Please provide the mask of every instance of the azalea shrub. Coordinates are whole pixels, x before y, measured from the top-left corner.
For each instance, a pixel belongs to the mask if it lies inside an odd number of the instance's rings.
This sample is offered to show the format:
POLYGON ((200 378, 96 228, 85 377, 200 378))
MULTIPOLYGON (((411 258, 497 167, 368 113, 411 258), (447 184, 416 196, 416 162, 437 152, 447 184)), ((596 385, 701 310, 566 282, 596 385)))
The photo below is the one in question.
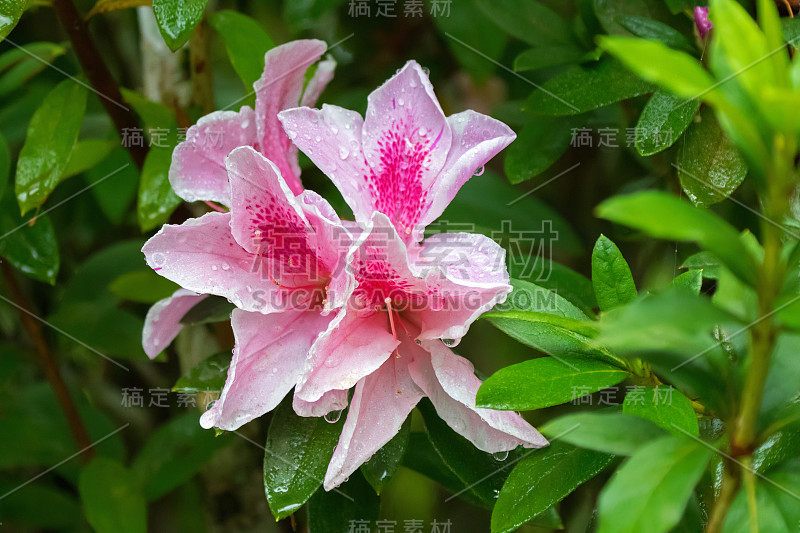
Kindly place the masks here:
POLYGON ((793 532, 800 527, 800 210, 797 175, 800 95, 800 18, 792 1, 586 0, 343 1, 265 2, 0 1, 0 329, 0 470, 0 527, 13 531, 306 531, 313 533, 526 531, 611 532, 793 532))

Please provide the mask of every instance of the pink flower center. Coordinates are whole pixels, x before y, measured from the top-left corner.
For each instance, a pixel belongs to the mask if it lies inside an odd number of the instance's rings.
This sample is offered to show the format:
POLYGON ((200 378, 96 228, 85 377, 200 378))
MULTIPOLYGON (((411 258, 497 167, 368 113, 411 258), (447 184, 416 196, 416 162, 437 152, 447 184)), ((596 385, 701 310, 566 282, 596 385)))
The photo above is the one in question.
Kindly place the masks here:
POLYGON ((323 283, 331 274, 319 263, 312 243, 313 233, 293 210, 279 202, 272 196, 265 201, 256 197, 247 203, 247 207, 256 253, 271 280, 280 285, 295 286, 312 283, 323 283))
POLYGON ((443 133, 441 131, 435 139, 427 137, 433 135, 422 128, 413 128, 405 121, 394 121, 389 129, 385 130, 379 142, 379 166, 368 170, 364 179, 375 202, 375 209, 389 216, 399 233, 409 234, 420 218, 427 196, 427 191, 423 191, 422 182, 423 174, 427 170, 429 155, 443 133))

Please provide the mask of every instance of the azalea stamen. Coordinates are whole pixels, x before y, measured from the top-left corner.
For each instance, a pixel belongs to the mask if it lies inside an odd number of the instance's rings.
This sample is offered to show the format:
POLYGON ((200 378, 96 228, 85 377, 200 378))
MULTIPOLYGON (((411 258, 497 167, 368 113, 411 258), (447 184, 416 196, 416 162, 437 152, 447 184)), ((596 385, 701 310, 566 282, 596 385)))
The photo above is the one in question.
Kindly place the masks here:
POLYGON ((228 210, 212 202, 208 201, 204 201, 205 204, 212 209, 219 212, 226 213, 228 212, 228 210))
POLYGON ((395 326, 394 319, 392 312, 392 307, 391 305, 392 301, 390 297, 388 297, 384 300, 387 306, 389 317, 390 326, 393 336, 394 340, 398 339, 395 326))

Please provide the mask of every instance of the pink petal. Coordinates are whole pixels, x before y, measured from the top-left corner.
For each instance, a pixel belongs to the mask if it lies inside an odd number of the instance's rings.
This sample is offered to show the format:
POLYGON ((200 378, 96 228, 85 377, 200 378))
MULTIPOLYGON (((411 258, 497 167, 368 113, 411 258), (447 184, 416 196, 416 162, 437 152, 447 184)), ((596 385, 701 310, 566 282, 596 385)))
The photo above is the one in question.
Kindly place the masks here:
POLYGON ((254 270, 255 257, 239 246, 231 234, 229 213, 210 212, 198 218, 188 220, 180 225, 164 225, 158 233, 146 242, 142 250, 149 266, 157 270, 158 274, 177 283, 186 289, 201 294, 214 294, 224 297, 243 310, 268 312, 276 306, 275 297, 278 290, 274 283, 261 278, 261 274, 254 270))
POLYGON ((442 233, 427 238, 415 252, 414 265, 425 278, 428 286, 430 304, 414 314, 422 330, 419 335, 419 339, 459 339, 465 335, 471 324, 481 315, 504 301, 512 289, 505 263, 505 250, 490 238, 479 234, 462 233, 446 234, 442 233))
POLYGON ((306 70, 319 59, 326 49, 326 43, 318 40, 296 40, 274 48, 266 53, 264 74, 254 85, 256 96, 255 112, 257 117, 258 137, 261 152, 274 162, 291 189, 295 194, 299 194, 303 189, 299 179, 300 170, 297 161, 296 149, 286 136, 277 117, 279 111, 298 105, 303 88, 306 70))
POLYGON ((333 78, 336 66, 336 61, 329 55, 326 59, 319 62, 313 75, 306 85, 300 104, 302 106, 314 106, 324 89, 333 78))
POLYGON ((440 417, 454 430, 469 440, 478 448, 489 453, 493 453, 511 450, 520 445, 527 448, 536 448, 546 446, 548 441, 518 414, 513 412, 475 408, 475 398, 481 382, 474 374, 474 367, 469 361, 456 355, 439 341, 423 341, 422 348, 430 352, 430 357, 415 356, 409 370, 412 377, 430 399, 440 417))
POLYGON ((332 317, 326 317, 312 311, 299 310, 274 313, 266 315, 234 309, 232 316, 232 325, 236 341, 235 349, 224 388, 219 399, 202 416, 200 422, 205 429, 213 427, 231 431, 275 408, 296 383, 301 372, 308 351, 319 333, 326 328, 332 317))
POLYGON ((409 358, 402 356, 392 356, 376 371, 359 381, 356 387, 339 441, 333 455, 324 480, 324 487, 326 491, 336 487, 342 483, 377 451, 395 436, 411 411, 423 395, 408 373, 409 358))
POLYGON ((299 416, 310 417, 316 417, 323 416, 332 412, 344 410, 348 404, 348 390, 332 390, 327 392, 318 400, 314 402, 307 402, 303 400, 296 395, 293 398, 293 409, 299 416))
POLYGON ((184 326, 180 322, 187 312, 207 296, 183 289, 178 289, 173 295, 157 302, 148 310, 145 320, 142 343, 145 353, 152 359, 159 355, 174 339, 184 326))
POLYGON ((419 221, 422 229, 438 218, 456 195, 461 186, 498 153, 515 139, 516 134, 504 123, 482 114, 469 110, 449 116, 447 120, 453 135, 452 143, 442 170, 429 187, 427 196, 429 203, 419 221))
POLYGON ((315 342, 308 357, 304 374, 297 386, 296 395, 305 402, 316 402, 328 391, 349 389, 361 379, 378 369, 390 356, 399 343, 390 333, 386 313, 375 313, 365 316, 359 316, 355 313, 342 310, 315 342))
POLYGON ((214 201, 230 206, 230 190, 225 163, 225 158, 232 149, 245 145, 254 145, 257 141, 255 115, 252 109, 244 105, 239 112, 229 111, 217 111, 203 117, 187 130, 185 141, 177 145, 174 151, 169 172, 169 180, 176 194, 188 202, 199 201, 214 201))
POLYGON ((321 110, 304 107, 282 111, 279 116, 287 134, 298 148, 304 152, 335 184, 354 213, 357 222, 363 225, 368 224, 374 210, 372 197, 365 191, 363 181, 369 171, 361 149, 363 119, 357 112, 325 104, 321 110))

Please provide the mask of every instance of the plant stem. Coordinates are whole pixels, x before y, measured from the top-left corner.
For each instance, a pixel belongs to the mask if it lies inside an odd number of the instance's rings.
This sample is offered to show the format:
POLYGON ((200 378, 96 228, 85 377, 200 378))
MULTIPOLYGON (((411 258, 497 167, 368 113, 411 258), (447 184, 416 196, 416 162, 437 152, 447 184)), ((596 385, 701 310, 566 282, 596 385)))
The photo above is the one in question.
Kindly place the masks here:
POLYGON ((13 269, 5 260, 0 263, 4 285, 8 290, 12 300, 18 307, 19 315, 22 324, 33 343, 42 369, 56 396, 58 402, 67 420, 69 428, 79 448, 87 450, 81 455, 84 461, 90 460, 94 455, 89 436, 72 397, 60 371, 54 356, 45 338, 39 322, 32 316, 22 309, 34 314, 33 304, 27 296, 18 282, 13 269))
MULTIPOLYGON (((90 84, 100 96, 100 101, 113 122, 121 137, 124 131, 139 129, 139 121, 134 111, 122 103, 123 99, 118 84, 112 76, 90 36, 87 24, 77 10, 71 0, 52 0, 53 7, 62 26, 67 34, 73 49, 90 84)), ((147 146, 126 146, 134 163, 141 171, 147 151, 147 146)))
POLYGON ((729 465, 725 464, 723 478, 719 496, 712 510, 706 530, 706 533, 719 533, 721 532, 729 509, 734 500, 740 484, 739 470, 731 467, 736 465, 729 465))

